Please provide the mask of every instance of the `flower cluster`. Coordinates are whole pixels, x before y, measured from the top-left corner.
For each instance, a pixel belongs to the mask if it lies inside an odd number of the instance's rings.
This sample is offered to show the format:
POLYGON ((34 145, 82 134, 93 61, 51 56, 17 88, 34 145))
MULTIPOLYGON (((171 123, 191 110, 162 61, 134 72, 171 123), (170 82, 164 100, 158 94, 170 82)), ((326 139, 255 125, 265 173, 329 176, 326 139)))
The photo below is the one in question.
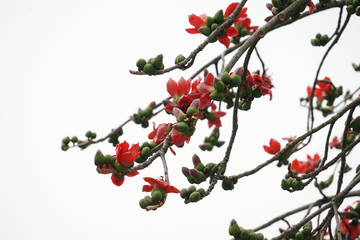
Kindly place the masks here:
MULTIPOLYGON (((186 29, 187 32, 191 34, 196 34, 200 33, 206 36, 208 36, 220 26, 223 25, 226 20, 233 12, 237 7, 240 3, 231 3, 227 8, 223 14, 223 10, 219 10, 213 17, 208 16, 204 14, 198 16, 194 14, 189 15, 189 23, 194 27, 186 29)), ((215 43, 217 40, 221 43, 227 48, 229 47, 231 41, 230 41, 229 37, 235 37, 240 34, 244 36, 250 33, 258 27, 250 27, 251 20, 246 15, 247 8, 242 8, 242 9, 235 19, 234 24, 237 28, 233 26, 224 26, 224 29, 220 32, 218 36, 210 40, 215 43)))
POLYGON ((215 127, 209 137, 205 137, 204 142, 203 144, 199 145, 200 149, 204 151, 206 150, 211 152, 214 146, 219 147, 220 147, 226 142, 219 140, 220 133, 219 128, 216 127, 216 129, 215 127))
POLYGON ((299 161, 296 159, 292 162, 291 166, 291 170, 294 171, 296 171, 296 173, 300 174, 313 172, 320 162, 321 159, 319 155, 317 154, 315 154, 313 158, 309 155, 307 155, 307 162, 299 161))
POLYGON ((341 229, 345 239, 349 239, 353 240, 360 236, 360 225, 359 221, 360 209, 360 200, 359 200, 355 202, 354 203, 355 207, 349 206, 346 207, 343 214, 341 215, 340 226, 341 229))

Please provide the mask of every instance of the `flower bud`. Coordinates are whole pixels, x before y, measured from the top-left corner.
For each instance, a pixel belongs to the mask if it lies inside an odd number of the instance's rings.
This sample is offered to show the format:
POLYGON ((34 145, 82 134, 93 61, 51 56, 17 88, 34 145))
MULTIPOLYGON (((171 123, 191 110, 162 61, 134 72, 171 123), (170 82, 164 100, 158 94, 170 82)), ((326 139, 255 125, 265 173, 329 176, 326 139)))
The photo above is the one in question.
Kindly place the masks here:
POLYGON ((204 188, 200 188, 196 191, 199 192, 201 197, 204 197, 206 192, 205 192, 204 188))
POLYGON ((208 16, 205 20, 205 23, 207 27, 212 27, 210 26, 214 23, 214 19, 213 18, 208 16))
POLYGON ((215 23, 218 23, 219 24, 223 22, 224 20, 223 10, 218 10, 220 11, 216 12, 213 18, 215 23))
POLYGON ((201 197, 199 192, 195 191, 191 193, 189 197, 189 198, 191 202, 197 202, 199 201, 201 197))
POLYGON ((201 33, 206 36, 209 36, 211 33, 212 32, 210 27, 205 26, 203 27, 202 27, 198 29, 200 33, 201 33))
POLYGON ((141 59, 138 60, 136 64, 136 66, 137 66, 139 71, 142 71, 144 67, 146 64, 146 60, 141 58, 141 59))
POLYGON ((95 155, 94 160, 95 165, 97 166, 101 166, 105 164, 105 157, 101 151, 99 150, 98 150, 95 155))
POLYGON ((142 154, 140 154, 143 159, 148 159, 146 158, 150 157, 151 153, 151 149, 148 147, 144 147, 143 149, 142 147, 141 153, 142 154))
POLYGON ((295 239, 298 240, 304 240, 305 238, 303 233, 301 232, 297 232, 295 235, 295 239))
POLYGON ((200 175, 199 171, 196 169, 190 169, 189 172, 192 177, 195 178, 199 177, 200 175))
POLYGON ((281 186, 282 189, 285 190, 289 190, 291 186, 289 183, 290 182, 288 182, 284 179, 282 179, 281 186))
POLYGON ((70 139, 67 135, 67 137, 65 137, 62 141, 63 144, 68 145, 70 141, 70 139))
POLYGON ((151 196, 154 202, 158 202, 162 200, 163 198, 163 194, 161 193, 159 188, 153 188, 151 194, 151 196))
POLYGON ((155 70, 154 66, 150 63, 148 63, 144 66, 143 70, 145 74, 149 75, 153 74, 155 70))
POLYGON ((157 56, 158 57, 152 58, 152 59, 150 63, 151 63, 156 70, 160 70, 163 63, 162 61, 163 57, 163 55, 161 54, 157 56))
POLYGON ((71 142, 75 143, 78 142, 78 138, 75 136, 74 135, 71 139, 71 142))
POLYGON ((239 94, 240 98, 244 99, 247 98, 248 94, 248 92, 246 88, 241 88, 240 92, 240 96, 239 94))
POLYGON ((199 171, 204 171, 202 170, 206 167, 205 166, 204 164, 200 162, 200 163, 195 166, 195 168, 199 171))
POLYGON ((190 176, 190 172, 188 168, 186 167, 182 167, 182 172, 186 177, 190 176))
POLYGON ((186 58, 181 54, 177 56, 175 60, 175 64, 177 64, 185 60, 186 58))
POLYGON ((144 198, 142 199, 140 199, 139 204, 142 209, 145 209, 149 204, 149 202, 144 198))
POLYGON ((348 5, 346 9, 349 14, 354 14, 355 13, 355 9, 353 5, 348 5))
POLYGON ((275 8, 279 8, 282 7, 282 1, 280 0, 272 0, 272 4, 275 8))
POLYGON ((350 127, 355 131, 359 131, 360 129, 360 116, 357 117, 353 119, 352 120, 350 123, 350 127))
POLYGON ((225 90, 225 86, 224 82, 223 82, 220 80, 216 78, 214 80, 214 87, 217 91, 222 92, 225 90))
POLYGON ((190 196, 190 194, 196 191, 196 187, 193 185, 192 185, 188 187, 187 191, 187 195, 190 196))
POLYGON ((175 128, 176 126, 176 130, 183 134, 187 132, 189 129, 189 127, 187 123, 185 122, 181 122, 174 126, 175 128))
POLYGON ((240 235, 240 239, 243 240, 248 240, 248 239, 250 235, 249 230, 245 229, 242 229, 240 235))
POLYGON ((224 97, 224 93, 222 92, 220 92, 216 90, 215 90, 211 93, 210 97, 211 95, 211 98, 217 101, 222 101, 224 97))
POLYGON ((225 84, 229 84, 231 79, 231 78, 228 72, 224 72, 221 77, 221 82, 222 80, 225 84))
POLYGON ((234 219, 235 223, 230 225, 228 230, 229 234, 230 235, 235 237, 239 235, 240 235, 241 230, 240 229, 240 228, 236 222, 234 219))
POLYGON ((240 85, 241 81, 241 77, 238 75, 236 74, 231 76, 230 86, 233 87, 238 87, 240 85))
POLYGON ((191 107, 188 107, 186 114, 187 117, 190 118, 194 116, 198 117, 199 115, 199 113, 198 108, 190 106, 191 107))
POLYGON ((201 161, 199 157, 197 156, 199 155, 194 154, 192 157, 192 161, 195 168, 199 163, 200 165, 201 161))
POLYGON ((180 194, 181 198, 186 199, 184 198, 188 197, 187 193, 187 189, 186 188, 182 188, 180 191, 180 194))

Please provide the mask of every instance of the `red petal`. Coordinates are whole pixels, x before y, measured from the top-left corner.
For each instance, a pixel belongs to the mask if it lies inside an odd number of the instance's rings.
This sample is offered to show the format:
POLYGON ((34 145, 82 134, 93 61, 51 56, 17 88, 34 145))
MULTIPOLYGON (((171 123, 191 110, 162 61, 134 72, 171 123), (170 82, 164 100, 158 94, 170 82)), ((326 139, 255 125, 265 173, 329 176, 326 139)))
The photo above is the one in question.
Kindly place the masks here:
POLYGON ((235 2, 233 3, 231 3, 227 8, 225 12, 224 17, 227 17, 231 15, 231 14, 236 8, 239 4, 240 3, 235 2))
POLYGON ((131 152, 125 152, 127 153, 123 153, 120 157, 120 158, 117 159, 119 163, 120 163, 126 167, 131 166, 136 158, 140 155, 140 152, 138 152, 137 157, 135 154, 135 156, 130 153, 131 152))
POLYGON ((114 185, 119 186, 121 186, 124 182, 124 177, 122 178, 117 178, 112 175, 111 178, 112 181, 114 185))
POLYGON ((227 29, 226 30, 226 35, 229 37, 234 37, 239 35, 239 34, 235 27, 231 27, 227 29))
POLYGON ((167 83, 166 85, 168 93, 174 98, 175 98, 179 95, 178 92, 178 84, 171 78, 170 78, 167 83))
POLYGON ((309 7, 309 11, 311 15, 315 9, 316 9, 315 4, 311 1, 310 1, 305 4, 305 5, 309 7))
POLYGON ((172 186, 167 186, 165 191, 167 192, 165 193, 180 193, 180 192, 176 187, 172 186))
POLYGON ((142 191, 145 192, 151 192, 153 188, 152 186, 148 185, 144 185, 142 191))
POLYGON ((276 152, 276 153, 280 151, 281 147, 280 143, 277 141, 273 139, 271 139, 270 142, 270 146, 274 152, 275 150, 276 152))
POLYGON ((199 28, 205 26, 205 23, 203 19, 198 16, 194 14, 191 14, 189 17, 189 21, 191 25, 197 28, 199 28))
POLYGON ((207 94, 208 93, 212 90, 214 89, 213 85, 211 85, 205 82, 200 83, 197 87, 198 91, 203 94, 207 94))
POLYGON ((263 145, 264 150, 268 153, 271 154, 273 154, 270 147, 265 145, 263 145))
POLYGON ((134 171, 134 172, 127 174, 126 175, 126 176, 131 177, 133 177, 139 174, 139 172, 138 171, 134 171))
POLYGON ((210 98, 210 93, 208 92, 207 94, 203 95, 200 99, 200 109, 204 109, 212 100, 211 96, 210 98))
POLYGON ((154 178, 148 177, 144 177, 144 179, 143 177, 144 181, 148 182, 152 187, 156 184, 156 180, 154 178))
POLYGON ((192 34, 196 34, 200 33, 198 29, 199 28, 187 28, 189 29, 185 29, 188 33, 192 34))
POLYGON ((190 89, 190 82, 188 82, 182 77, 181 77, 178 83, 178 93, 179 95, 183 95, 188 94, 188 93, 190 89))
POLYGON ((221 43, 228 49, 229 46, 231 41, 230 40, 227 36, 225 36, 221 38, 218 38, 218 41, 221 43))

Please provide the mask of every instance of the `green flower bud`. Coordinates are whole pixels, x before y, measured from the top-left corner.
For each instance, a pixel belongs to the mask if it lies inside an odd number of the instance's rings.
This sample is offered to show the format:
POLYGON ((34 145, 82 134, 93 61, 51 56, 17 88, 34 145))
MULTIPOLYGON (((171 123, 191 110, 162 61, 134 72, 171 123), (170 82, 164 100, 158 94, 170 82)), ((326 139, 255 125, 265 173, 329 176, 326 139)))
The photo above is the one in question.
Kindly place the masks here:
POLYGON ((216 165, 216 164, 211 162, 207 164, 206 163, 206 167, 208 167, 211 171, 216 165))
POLYGON ((255 240, 264 240, 264 235, 261 233, 257 233, 256 236, 257 234, 257 239, 255 240))
POLYGON ((101 165, 105 164, 105 157, 101 151, 99 150, 98 150, 95 155, 94 160, 94 162, 96 166, 103 166, 101 165))
POLYGON ((247 29, 246 28, 242 28, 239 35, 242 37, 243 37, 249 34, 247 29))
POLYGON ((252 92, 252 96, 256 98, 260 98, 262 95, 262 94, 259 88, 255 88, 252 92))
POLYGON ((91 137, 91 139, 95 139, 97 135, 95 134, 97 133, 92 132, 91 137))
POLYGON ((110 154, 106 154, 105 157, 105 163, 108 167, 111 163, 112 157, 110 154))
POLYGON ((146 64, 146 60, 141 58, 141 59, 138 60, 136 64, 136 66, 137 66, 139 71, 143 70, 143 69, 146 64))
POLYGON ((280 0, 272 0, 272 3, 275 8, 279 8, 282 7, 282 1, 280 0))
POLYGON ((251 232, 249 236, 248 240, 257 240, 257 234, 255 232, 251 232))
POLYGON ((240 98, 244 99, 247 98, 248 92, 246 88, 241 88, 240 93, 240 98))
POLYGON ((193 185, 192 185, 188 187, 187 191, 187 195, 190 196, 190 194, 196 191, 196 187, 193 185))
POLYGON ((294 182, 293 180, 292 186, 294 190, 302 190, 304 188, 303 183, 304 182, 295 180, 294 182))
POLYGON ((217 91, 222 92, 225 90, 225 86, 224 81, 223 83, 220 79, 219 81, 215 82, 214 87, 217 91))
POLYGON ((204 188, 200 188, 196 191, 199 192, 201 197, 204 197, 206 192, 205 192, 204 188))
POLYGON ((203 170, 205 167, 203 163, 200 163, 196 165, 198 166, 194 167, 199 171, 203 171, 203 170))
POLYGON ((197 202, 199 201, 201 197, 199 192, 195 191, 191 193, 189 197, 189 198, 191 202, 197 202))
POLYGON ((211 31, 215 31, 216 29, 219 25, 215 23, 211 25, 211 31))
POLYGON ((205 181, 206 180, 206 176, 205 175, 202 171, 197 171, 199 172, 199 176, 195 178, 195 182, 199 184, 200 183, 205 181))
POLYGON ((242 229, 240 235, 240 239, 243 240, 248 240, 250 235, 250 234, 249 230, 245 229, 242 229))
POLYGON ((115 167, 118 171, 123 172, 121 171, 125 171, 130 168, 128 167, 123 166, 125 165, 118 163, 116 160, 115 163, 115 167))
POLYGON ((143 70, 145 74, 149 75, 153 74, 155 70, 154 66, 150 63, 148 63, 144 66, 143 70))
POLYGON ((158 145, 158 143, 156 143, 153 141, 151 141, 150 144, 150 148, 152 149, 158 145))
POLYGON ((230 228, 228 229, 229 235, 234 236, 234 237, 239 235, 241 231, 239 226, 237 225, 239 224, 234 224, 228 227, 230 228))
POLYGON ((353 0, 346 0, 345 3, 347 6, 350 5, 351 5, 353 4, 353 0))
POLYGON ((189 127, 188 131, 184 133, 182 133, 186 136, 191 137, 194 133, 196 129, 195 126, 190 126, 192 127, 189 127))
POLYGON ((306 237, 310 236, 312 229, 309 227, 304 227, 302 231, 302 232, 304 236, 305 237, 306 237))
POLYGON ((92 136, 92 132, 91 131, 87 131, 86 133, 86 137, 89 138, 93 137, 92 136))
POLYGON ((297 232, 295 235, 295 239, 298 240, 304 240, 305 238, 302 232, 297 232))
POLYGON ((75 136, 74 135, 71 139, 71 142, 75 143, 78 142, 78 138, 75 136))
POLYGON ((212 32, 210 27, 206 26, 205 26, 201 28, 199 28, 199 32, 206 36, 209 36, 211 33, 212 32))
POLYGON ((223 190, 232 190, 233 188, 233 184, 228 180, 223 180, 222 182, 222 186, 223 190))
POLYGON ((359 0, 353 0, 353 4, 352 5, 354 6, 355 10, 360 4, 359 0))
POLYGON ((194 184, 195 183, 195 179, 191 176, 188 176, 187 179, 190 184, 194 184))
POLYGON ((231 77, 228 72, 224 72, 221 77, 221 82, 222 80, 225 84, 229 84, 231 80, 231 77))
POLYGON ((213 18, 215 23, 218 23, 219 24, 223 22, 224 20, 223 10, 218 10, 220 11, 216 12, 213 18))
POLYGON ((140 207, 143 209, 144 209, 149 205, 148 201, 144 198, 140 200, 139 203, 140 207))
POLYGON ((143 159, 148 159, 146 158, 150 157, 151 153, 151 149, 148 147, 144 147, 143 149, 142 147, 141 153, 142 154, 140 154, 143 159))
POLYGON ((134 161, 137 163, 142 163, 147 159, 144 159, 140 154, 134 161))
POLYGON ((289 190, 291 186, 288 181, 287 182, 284 178, 281 183, 281 188, 284 190, 289 190))
POLYGON ((251 107, 251 102, 243 100, 243 102, 242 100, 239 104, 239 109, 244 111, 248 111, 251 107))
POLYGON ((217 147, 221 147, 225 142, 226 141, 217 141, 217 143, 215 144, 217 147))
POLYGON ((194 116, 195 114, 197 118, 199 115, 199 110, 195 107, 188 107, 186 114, 187 117, 190 118, 194 116))
POLYGON ((320 40, 316 38, 317 39, 311 39, 311 44, 314 46, 320 46, 321 44, 320 40))
POLYGON ((324 46, 325 44, 326 46, 326 44, 329 40, 328 35, 324 34, 326 35, 321 36, 320 41, 322 46, 323 45, 324 46))
POLYGON ((162 60, 157 57, 156 57, 152 59, 150 63, 151 63, 156 70, 160 70, 162 63, 163 63, 162 60))
MULTIPOLYGON (((117 157, 115 156, 113 157, 111 157, 110 162, 110 166, 113 168, 115 168, 115 164, 117 157)), ((109 165, 108 163, 107 165, 109 165)), ((105 163, 106 165, 106 162, 105 163)))
POLYGON ((349 14, 354 14, 355 13, 355 9, 353 5, 348 5, 346 9, 349 14))
POLYGON ((147 128, 149 126, 149 122, 148 121, 145 121, 141 122, 142 129, 143 128, 147 128))
POLYGON ((141 116, 138 114, 133 114, 133 118, 135 123, 138 124, 142 123, 141 122, 141 116))
POLYGON ((150 117, 151 116, 153 112, 153 108, 149 107, 147 107, 144 111, 145 118, 146 117, 150 117))
POLYGON ((187 132, 189 129, 189 127, 187 123, 185 122, 181 122, 179 123, 178 123, 177 127, 177 131, 178 131, 183 134, 187 132))
POLYGON ((353 119, 352 120, 350 123, 350 128, 351 128, 356 131, 360 130, 360 116, 357 117, 353 119))
POLYGON ((241 77, 238 75, 236 74, 231 76, 230 86, 233 87, 238 87, 240 85, 241 81, 241 77))
POLYGON ((185 60, 186 58, 182 55, 181 54, 177 56, 175 60, 175 64, 177 64, 185 60))
POLYGON ((213 97, 211 98, 217 101, 222 101, 224 97, 224 93, 222 92, 220 92, 216 90, 214 90, 211 94, 210 96, 213 97))
POLYGON ((67 137, 65 137, 62 141, 63 144, 68 145, 70 141, 70 139, 67 135, 67 137))
POLYGON ((188 197, 187 190, 186 188, 182 188, 180 191, 180 194, 181 198, 186 199, 184 198, 188 197))
POLYGON ((211 17, 207 17, 205 20, 205 22, 206 26, 210 28, 214 22, 214 19, 211 17))
POLYGON ((151 196, 154 202, 158 202, 162 200, 163 199, 163 195, 162 194, 159 190, 159 188, 153 188, 152 193, 151 191, 151 196))

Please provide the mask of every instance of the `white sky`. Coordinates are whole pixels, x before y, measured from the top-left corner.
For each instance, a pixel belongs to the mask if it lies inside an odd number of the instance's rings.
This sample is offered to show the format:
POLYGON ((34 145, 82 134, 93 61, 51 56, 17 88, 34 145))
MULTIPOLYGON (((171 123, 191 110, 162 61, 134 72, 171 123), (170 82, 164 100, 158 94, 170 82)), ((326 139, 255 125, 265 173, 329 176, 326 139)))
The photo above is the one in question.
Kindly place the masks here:
MULTIPOLYGON (((138 206, 138 201, 147 194, 141 192, 144 177, 156 177, 164 174, 159 160, 134 178, 126 178, 124 185, 119 188, 111 184, 110 175, 98 175, 92 160, 98 148, 106 154, 114 154, 114 148, 108 143, 94 145, 83 151, 73 148, 64 153, 60 148, 62 138, 75 135, 85 140, 85 132, 91 129, 101 138, 128 119, 139 107, 144 108, 153 100, 158 102, 167 97, 165 84, 170 77, 177 81, 182 75, 186 80, 199 68, 226 49, 220 43, 211 44, 197 56, 194 66, 186 72, 176 71, 157 77, 129 75, 128 69, 136 69, 135 62, 140 58, 147 59, 163 52, 165 66, 171 66, 177 54, 187 55, 204 40, 204 36, 187 34, 184 28, 189 28, 188 15, 193 13, 213 15, 219 9, 225 9, 232 1, 199 0, 195 1, 81 1, 1 0, 0 5, 0 25, 1 141, 0 190, 2 194, 0 203, 0 239, 187 239, 229 239, 228 226, 233 217, 243 228, 254 228, 282 213, 321 197, 311 186, 303 191, 291 194, 280 189, 280 182, 286 172, 285 168, 277 168, 274 163, 254 176, 241 179, 233 191, 223 191, 219 183, 212 194, 199 203, 185 205, 179 196, 170 194, 164 207, 154 212, 146 212, 138 206)), ((262 148, 272 138, 278 139, 303 134, 306 129, 307 110, 299 106, 299 97, 306 97, 306 86, 312 85, 318 65, 326 49, 311 47, 310 40, 319 32, 330 36, 335 29, 339 10, 335 9, 306 18, 302 21, 272 32, 259 42, 258 49, 274 81, 274 99, 270 102, 267 96, 254 101, 251 111, 240 112, 239 133, 226 174, 235 174, 251 169, 271 157, 262 148)), ((354 16, 339 42, 329 56, 320 74, 320 79, 328 75, 336 85, 342 85, 345 90, 358 88, 360 75, 352 70, 351 62, 360 63, 358 43, 360 18, 354 16)), ((201 152, 197 146, 210 133, 206 121, 198 122, 198 130, 192 139, 191 144, 176 150, 177 156, 167 155, 171 184, 179 188, 190 186, 180 171, 182 166, 192 167, 191 156, 196 152, 204 163, 221 161, 225 147, 210 152, 201 152)), ((263 0, 248 2, 248 14, 254 25, 262 26, 269 13, 263 0)), ((144 129, 130 122, 126 127, 121 141, 134 143, 146 141, 151 128, 144 129)), ((291 159, 305 160, 307 154, 323 153, 325 130, 305 150, 297 153, 291 159)), ((230 111, 223 120, 224 129, 220 138, 228 143, 231 118, 230 111)), ((278 228, 287 226, 282 222, 262 231, 269 239, 278 233, 278 228)), ((359 150, 355 150, 348 159, 352 167, 357 166, 359 150)), ((248 68, 253 72, 261 67, 258 59, 253 57, 248 68)), ((163 113, 154 119, 157 124, 174 120, 163 113)), ((341 136, 343 120, 335 126, 334 135, 341 136)), ((317 112, 315 126, 325 120, 317 112)), ((334 186, 324 192, 330 196, 334 193, 334 186)), ((319 176, 325 180, 334 169, 319 176)), ((352 172, 345 176, 345 183, 351 179, 352 172)), ((338 152, 332 149, 330 157, 338 152)), ((207 182, 198 186, 207 188, 207 182)))

